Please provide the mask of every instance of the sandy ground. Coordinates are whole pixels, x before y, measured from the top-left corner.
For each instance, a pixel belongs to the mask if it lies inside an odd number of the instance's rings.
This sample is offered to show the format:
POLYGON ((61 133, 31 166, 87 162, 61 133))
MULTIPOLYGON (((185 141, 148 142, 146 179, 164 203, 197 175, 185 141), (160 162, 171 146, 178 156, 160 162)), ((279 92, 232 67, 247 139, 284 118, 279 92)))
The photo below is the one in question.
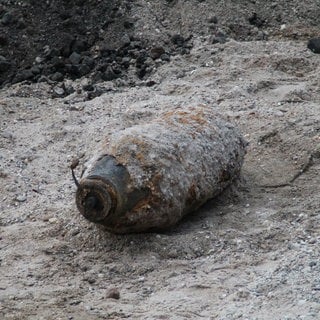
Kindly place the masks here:
MULTIPOLYGON (((88 102, 81 89, 62 99, 52 99, 51 88, 46 84, 18 84, 0 91, 0 115, 1 123, 0 146, 0 247, 1 251, 0 286, 0 318, 5 319, 281 319, 319 319, 320 309, 319 212, 320 125, 319 56, 308 50, 304 41, 230 42, 212 45, 197 39, 190 55, 173 57, 171 62, 159 67, 152 79, 157 83, 153 86, 124 87, 108 82, 99 84, 107 93, 88 102), (74 200, 75 187, 69 168, 71 160, 78 157, 81 164, 77 171, 78 175, 101 139, 116 130, 152 119, 160 112, 178 105, 184 106, 198 104, 210 105, 213 112, 221 113, 240 128, 250 144, 243 169, 241 181, 167 232, 130 235, 114 235, 104 232, 78 215, 74 200), (107 298, 112 287, 120 291, 120 299, 107 298)), ((81 88, 86 78, 72 84, 81 88)))

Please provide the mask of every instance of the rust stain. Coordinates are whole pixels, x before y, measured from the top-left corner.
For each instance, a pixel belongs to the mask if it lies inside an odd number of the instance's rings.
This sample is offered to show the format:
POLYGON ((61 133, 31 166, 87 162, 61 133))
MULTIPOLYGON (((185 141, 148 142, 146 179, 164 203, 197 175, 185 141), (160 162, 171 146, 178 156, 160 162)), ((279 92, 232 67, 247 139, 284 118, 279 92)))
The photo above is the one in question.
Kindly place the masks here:
POLYGON ((179 110, 175 110, 167 112, 163 115, 162 120, 164 122, 169 123, 173 123, 176 121, 182 123, 180 124, 192 125, 194 121, 197 125, 204 125, 208 122, 203 111, 204 110, 194 110, 192 109, 190 110, 195 112, 193 114, 189 111, 179 110))
POLYGON ((186 204, 188 207, 192 207, 195 203, 197 201, 196 192, 196 185, 193 183, 190 187, 187 193, 186 202, 186 204))
MULTIPOLYGON (((140 138, 134 137, 125 137, 123 143, 124 146, 137 146, 136 150, 133 149, 130 151, 133 158, 137 159, 142 165, 146 164, 146 156, 148 153, 149 148, 151 147, 140 138)), ((113 154, 116 154, 116 158, 123 164, 127 164, 128 160, 128 154, 126 153, 121 152, 121 147, 120 149, 120 153, 119 150, 113 150, 113 154)))

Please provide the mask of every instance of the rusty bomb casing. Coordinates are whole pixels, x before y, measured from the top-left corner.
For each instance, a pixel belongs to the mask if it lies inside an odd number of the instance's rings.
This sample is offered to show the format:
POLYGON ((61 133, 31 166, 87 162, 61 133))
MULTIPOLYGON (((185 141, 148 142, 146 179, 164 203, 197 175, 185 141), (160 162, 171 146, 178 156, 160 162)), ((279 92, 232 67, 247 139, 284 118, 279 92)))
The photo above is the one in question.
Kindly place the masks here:
POLYGON ((120 233, 141 232, 149 230, 164 229, 176 224, 183 216, 197 209, 208 200, 216 196, 239 176, 245 153, 246 143, 238 130, 228 122, 215 115, 211 107, 199 106, 198 107, 178 108, 164 113, 159 117, 149 123, 134 126, 112 134, 92 158, 79 184, 76 194, 76 204, 81 214, 90 221, 104 225, 109 232, 120 233))

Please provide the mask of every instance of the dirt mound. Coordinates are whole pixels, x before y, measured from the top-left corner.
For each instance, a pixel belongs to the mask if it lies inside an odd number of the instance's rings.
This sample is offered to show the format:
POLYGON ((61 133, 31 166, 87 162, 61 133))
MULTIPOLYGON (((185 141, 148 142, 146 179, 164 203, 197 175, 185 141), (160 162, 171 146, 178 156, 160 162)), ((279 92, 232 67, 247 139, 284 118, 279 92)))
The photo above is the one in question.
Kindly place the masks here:
MULTIPOLYGON (((280 26, 284 29, 288 25, 295 25, 295 31, 288 35, 297 37, 312 33, 312 27, 316 25, 320 10, 318 6, 311 1, 303 2, 291 1, 289 6, 286 1, 269 2, 261 1, 201 1, 197 0, 185 1, 154 1, 150 2, 126 0, 101 1, 97 0, 88 1, 78 0, 67 1, 63 0, 37 1, 9 1, 1 0, 0 5, 0 86, 24 81, 39 82, 45 81, 53 84, 85 76, 91 79, 91 84, 83 89, 94 92, 92 85, 98 82, 120 79, 119 84, 134 85, 141 80, 146 80, 158 66, 169 61, 172 55, 189 53, 194 38, 209 37, 212 43, 223 43, 229 39, 242 40, 265 40, 269 37, 281 33, 280 26), (305 27, 304 31, 298 31, 305 27)), ((58 96, 68 95, 74 90, 61 85, 59 90, 55 90, 58 96)), ((154 85, 152 81, 147 81, 147 85, 154 85)), ((97 96, 91 92, 92 97, 97 96)))
POLYGON ((59 82, 67 78, 75 79, 86 75, 91 77, 93 82, 102 81, 108 81, 124 77, 128 72, 129 67, 133 68, 136 77, 141 80, 151 71, 155 58, 167 62, 170 58, 168 54, 176 51, 176 47, 184 47, 186 40, 181 36, 172 38, 170 43, 164 49, 161 45, 151 47, 147 36, 138 36, 135 30, 135 21, 132 17, 132 1, 67 1, 57 0, 44 2, 30 1, 14 3, 10 2, 1 5, 0 10, 1 37, 0 41, 2 48, 0 64, 1 77, 0 84, 15 83, 26 80, 36 82, 46 81, 51 82, 59 82))

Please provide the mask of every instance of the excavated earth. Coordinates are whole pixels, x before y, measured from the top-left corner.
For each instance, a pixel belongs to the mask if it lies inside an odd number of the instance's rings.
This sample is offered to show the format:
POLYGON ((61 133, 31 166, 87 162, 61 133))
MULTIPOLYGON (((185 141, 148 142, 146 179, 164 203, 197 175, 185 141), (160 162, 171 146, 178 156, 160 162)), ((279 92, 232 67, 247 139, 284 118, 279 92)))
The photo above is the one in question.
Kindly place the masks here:
POLYGON ((316 1, 235 1, 165 0, 148 1, 87 0, 9 1, 1 0, 0 8, 0 319, 7 319, 263 319, 319 319, 320 309, 320 199, 320 56, 307 48, 308 39, 319 36, 320 4, 316 1), (200 104, 207 106, 239 127, 249 144, 240 180, 173 228, 161 233, 114 235, 87 221, 79 215, 75 203, 75 187, 69 166, 74 159, 80 159, 75 173, 78 177, 99 144, 113 132, 154 119, 162 112, 178 106, 185 107, 200 104))

